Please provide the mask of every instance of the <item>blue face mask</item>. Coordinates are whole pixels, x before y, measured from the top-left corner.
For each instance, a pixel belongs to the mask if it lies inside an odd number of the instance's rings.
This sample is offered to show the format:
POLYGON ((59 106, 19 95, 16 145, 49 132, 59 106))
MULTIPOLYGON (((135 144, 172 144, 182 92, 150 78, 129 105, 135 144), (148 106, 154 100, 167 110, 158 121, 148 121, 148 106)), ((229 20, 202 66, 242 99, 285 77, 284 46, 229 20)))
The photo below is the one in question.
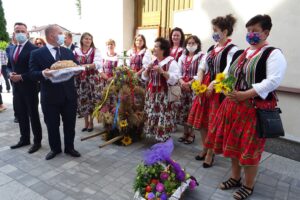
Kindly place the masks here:
POLYGON ((15 38, 18 42, 18 43, 22 44, 27 40, 27 36, 26 33, 17 33, 15 34, 15 38))
POLYGON ((58 45, 63 45, 64 44, 64 40, 65 36, 63 34, 59 34, 57 37, 57 41, 58 45))
POLYGON ((246 38, 247 42, 251 45, 256 45, 261 41, 260 34, 259 32, 248 32, 246 36, 246 38))
POLYGON ((214 32, 212 36, 212 37, 215 42, 219 42, 220 41, 222 37, 221 33, 217 32, 214 32))

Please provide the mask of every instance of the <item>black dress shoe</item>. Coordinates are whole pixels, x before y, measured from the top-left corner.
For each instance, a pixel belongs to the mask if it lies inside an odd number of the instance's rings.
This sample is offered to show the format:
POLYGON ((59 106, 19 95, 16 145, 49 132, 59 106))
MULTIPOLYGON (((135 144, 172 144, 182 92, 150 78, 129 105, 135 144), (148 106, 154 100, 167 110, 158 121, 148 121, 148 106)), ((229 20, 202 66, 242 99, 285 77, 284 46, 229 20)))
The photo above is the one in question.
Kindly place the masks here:
POLYGON ((84 128, 80 131, 84 132, 88 130, 88 128, 84 128))
POLYGON ((46 155, 45 159, 48 160, 52 159, 58 154, 62 152, 60 151, 51 151, 46 155))
POLYGON ((93 128, 88 128, 87 130, 88 132, 92 132, 93 130, 93 128))
POLYGON ((30 145, 30 142, 26 142, 20 141, 15 145, 10 146, 11 149, 14 149, 29 145, 30 145))
POLYGON ((37 151, 41 148, 41 144, 33 144, 32 146, 28 151, 29 154, 31 154, 37 151))
POLYGON ((14 121, 14 123, 19 123, 18 117, 17 119, 15 116, 14 121))
POLYGON ((74 149, 65 149, 65 153, 68 154, 73 157, 80 157, 81 156, 79 152, 74 149))

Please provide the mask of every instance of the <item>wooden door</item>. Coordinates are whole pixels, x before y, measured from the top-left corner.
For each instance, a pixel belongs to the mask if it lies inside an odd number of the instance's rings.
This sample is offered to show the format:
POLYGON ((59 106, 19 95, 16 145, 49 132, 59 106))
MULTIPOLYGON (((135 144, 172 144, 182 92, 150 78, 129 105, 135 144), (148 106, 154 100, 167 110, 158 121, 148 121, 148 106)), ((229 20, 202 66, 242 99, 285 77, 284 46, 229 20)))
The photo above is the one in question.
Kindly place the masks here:
POLYGON ((191 9, 193 6, 193 0, 135 0, 135 19, 136 30, 151 29, 157 29, 158 35, 164 37, 168 37, 171 29, 173 26, 172 21, 173 23, 173 12, 178 10, 191 9))

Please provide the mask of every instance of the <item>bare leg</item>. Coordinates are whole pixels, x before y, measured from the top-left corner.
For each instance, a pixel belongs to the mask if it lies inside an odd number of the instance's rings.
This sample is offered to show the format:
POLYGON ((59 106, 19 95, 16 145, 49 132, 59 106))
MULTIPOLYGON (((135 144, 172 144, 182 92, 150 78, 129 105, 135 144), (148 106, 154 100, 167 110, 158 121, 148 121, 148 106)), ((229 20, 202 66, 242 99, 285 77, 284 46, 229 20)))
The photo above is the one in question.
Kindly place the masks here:
MULTIPOLYGON (((241 165, 240 167, 238 159, 232 158, 231 160, 232 164, 231 171, 232 171, 231 176, 231 178, 237 181, 237 183, 240 179, 241 175, 241 165)), ((230 188, 226 188, 226 184, 225 186, 222 182, 219 187, 222 189, 228 189, 230 188)))
POLYGON ((244 167, 245 177, 245 183, 244 185, 250 188, 253 188, 254 186, 255 180, 258 170, 258 166, 246 166, 248 167, 244 167))
POLYGON ((203 148, 202 152, 202 156, 207 153, 207 150, 204 145, 205 144, 205 140, 207 136, 207 129, 202 129, 200 130, 201 136, 200 146, 201 144, 203 148))
POLYGON ((89 124, 88 116, 86 116, 84 117, 85 123, 85 128, 88 128, 89 124))
POLYGON ((87 116, 89 117, 88 124, 88 128, 91 129, 93 128, 93 119, 92 115, 87 116))

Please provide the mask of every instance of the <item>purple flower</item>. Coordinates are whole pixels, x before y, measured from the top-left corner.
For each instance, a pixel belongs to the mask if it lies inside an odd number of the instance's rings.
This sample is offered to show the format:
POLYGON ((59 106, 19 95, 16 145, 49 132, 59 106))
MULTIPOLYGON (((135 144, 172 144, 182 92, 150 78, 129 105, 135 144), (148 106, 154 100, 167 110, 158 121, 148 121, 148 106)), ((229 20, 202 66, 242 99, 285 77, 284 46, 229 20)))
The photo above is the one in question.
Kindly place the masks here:
POLYGON ((182 171, 178 171, 176 175, 176 178, 180 181, 182 182, 185 181, 185 173, 181 170, 182 171))
POLYGON ((160 175, 160 179, 163 180, 167 180, 169 178, 169 174, 166 172, 162 172, 160 175))
POLYGON ((197 185, 197 184, 195 180, 193 179, 192 178, 189 184, 189 187, 192 191, 197 185))
POLYGON ((147 198, 150 200, 154 199, 155 198, 155 194, 152 192, 148 194, 147 198))
POLYGON ((167 200, 168 198, 167 194, 163 192, 160 196, 160 199, 163 200, 167 200))
POLYGON ((160 193, 164 191, 164 185, 162 183, 158 183, 156 186, 156 191, 160 192, 160 193))

